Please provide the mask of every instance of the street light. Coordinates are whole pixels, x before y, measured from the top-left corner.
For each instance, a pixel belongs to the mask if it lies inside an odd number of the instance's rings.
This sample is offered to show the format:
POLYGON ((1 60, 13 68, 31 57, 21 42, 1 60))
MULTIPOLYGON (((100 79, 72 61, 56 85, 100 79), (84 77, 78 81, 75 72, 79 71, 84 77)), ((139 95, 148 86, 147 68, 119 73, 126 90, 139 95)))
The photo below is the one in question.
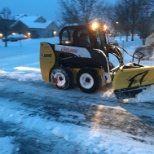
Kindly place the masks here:
POLYGON ((115 25, 114 29, 115 27, 115 35, 118 35, 119 29, 119 22, 117 21, 113 24, 115 25))

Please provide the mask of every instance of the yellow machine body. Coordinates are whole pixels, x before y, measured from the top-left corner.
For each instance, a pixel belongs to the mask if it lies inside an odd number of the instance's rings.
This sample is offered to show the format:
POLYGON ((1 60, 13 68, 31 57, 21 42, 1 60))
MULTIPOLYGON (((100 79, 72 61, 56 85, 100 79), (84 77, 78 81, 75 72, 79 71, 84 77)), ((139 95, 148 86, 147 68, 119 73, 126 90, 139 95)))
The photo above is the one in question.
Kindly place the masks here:
MULTIPOLYGON (((134 65, 123 65, 117 70, 116 70, 114 75, 112 76, 111 74, 112 80, 112 87, 117 97, 120 98, 134 97, 137 93, 141 92, 146 86, 149 86, 154 84, 154 66, 143 66, 131 63, 134 65)), ((57 49, 55 52, 55 46, 49 43, 42 42, 41 44, 40 42, 40 66, 42 78, 44 81, 48 82, 52 81, 50 76, 52 71, 57 68, 61 65, 59 62, 61 51, 61 49, 58 53, 57 49)), ((71 72, 73 76, 73 83, 76 83, 77 75, 79 74, 78 72, 83 68, 74 67, 70 67, 66 66, 71 72)), ((97 71, 102 81, 99 83, 103 86, 107 83, 102 80, 104 80, 105 72, 103 68, 96 68, 98 69, 97 71)))
POLYGON ((44 43, 43 41, 40 45, 40 65, 42 77, 43 80, 47 82, 50 82, 50 72, 54 67, 56 64, 56 57, 55 53, 52 48, 50 44, 48 43, 44 43))
POLYGON ((116 90, 124 89, 129 88, 134 88, 144 86, 150 85, 154 84, 154 66, 146 66, 142 67, 134 68, 119 69, 116 73, 113 80, 113 89, 116 90))

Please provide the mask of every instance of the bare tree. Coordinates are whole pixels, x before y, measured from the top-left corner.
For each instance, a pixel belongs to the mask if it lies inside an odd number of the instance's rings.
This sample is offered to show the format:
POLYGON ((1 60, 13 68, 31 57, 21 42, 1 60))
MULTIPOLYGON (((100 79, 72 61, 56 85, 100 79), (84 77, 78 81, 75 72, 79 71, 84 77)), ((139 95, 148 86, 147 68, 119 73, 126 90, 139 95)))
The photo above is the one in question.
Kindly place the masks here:
POLYGON ((134 39, 134 34, 135 30, 139 32, 143 39, 144 38, 148 35, 149 24, 150 20, 150 15, 154 5, 154 1, 152 0, 147 1, 143 0, 132 0, 130 4, 131 8, 131 14, 130 18, 131 26, 132 42, 134 39), (144 34, 143 32, 144 30, 144 34))
POLYGON ((3 17, 3 18, 7 19, 11 19, 11 10, 10 9, 6 7, 7 8, 3 8, 1 12, 1 13, 3 17))
POLYGON ((116 4, 114 10, 113 8, 114 15, 113 13, 113 18, 111 20, 112 25, 115 29, 115 31, 125 35, 126 37, 126 41, 128 41, 128 37, 130 29, 130 24, 129 19, 130 21, 129 15, 130 17, 130 13, 129 8, 130 10, 128 3, 125 2, 128 0, 122 0, 120 1, 116 4))
POLYGON ((104 15, 106 10, 106 6, 103 0, 70 0, 60 0, 61 13, 61 17, 64 23, 67 24, 72 24, 76 23, 83 24, 88 23, 93 20, 95 19, 99 20, 103 20, 102 19, 104 15))
POLYGON ((117 21, 118 21, 120 30, 122 30, 126 35, 126 40, 127 42, 129 33, 131 34, 132 38, 131 40, 133 41, 134 39, 134 35, 135 31, 142 33, 144 26, 144 29, 148 29, 148 25, 147 23, 149 19, 149 15, 151 10, 154 5, 154 0, 144 1, 146 0, 121 0, 116 4, 114 13, 115 13, 114 17, 115 17, 113 21, 111 22, 113 23, 117 21))
POLYGON ((151 22, 153 19, 152 20, 152 15, 154 10, 153 9, 154 4, 154 0, 149 0, 147 4, 145 6, 144 4, 144 9, 142 9, 140 13, 141 15, 139 17, 137 28, 137 30, 140 34, 140 36, 143 40, 143 45, 145 42, 145 38, 151 33, 150 29, 151 31, 151 22))
POLYGON ((0 12, 2 19, 1 17, 1 21, 0 24, 1 22, 0 26, 1 30, 3 33, 5 40, 5 47, 7 47, 7 35, 8 35, 10 30, 10 26, 12 22, 10 19, 11 19, 11 10, 8 8, 3 8, 1 12, 0 12))

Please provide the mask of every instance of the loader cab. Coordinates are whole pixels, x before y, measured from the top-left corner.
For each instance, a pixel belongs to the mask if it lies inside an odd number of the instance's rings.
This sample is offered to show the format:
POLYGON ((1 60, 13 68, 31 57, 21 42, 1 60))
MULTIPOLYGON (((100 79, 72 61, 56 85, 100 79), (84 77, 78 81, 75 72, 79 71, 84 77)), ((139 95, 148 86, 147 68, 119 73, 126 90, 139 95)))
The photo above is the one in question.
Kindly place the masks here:
POLYGON ((106 51, 106 39, 105 30, 102 25, 100 26, 99 24, 99 26, 95 24, 96 25, 87 24, 89 25, 71 26, 67 26, 63 28, 60 32, 59 36, 60 40, 60 45, 70 46, 83 47, 91 49, 99 49, 105 51, 106 51))
MULTIPOLYGON (((89 51, 100 50, 104 52, 110 62, 111 65, 110 69, 112 69, 117 65, 121 66, 122 64, 123 66, 123 57, 120 50, 119 50, 118 46, 113 45, 108 42, 107 41, 107 27, 105 24, 93 23, 91 24, 83 25, 67 26, 62 29, 59 34, 60 44, 60 45, 64 46, 77 47, 79 51, 80 46, 83 49, 85 49, 85 48, 89 51), (110 61, 111 57, 115 57, 114 58, 116 62, 117 63, 113 64, 111 62, 112 60, 110 61), (84 37, 87 40, 85 41, 84 42, 84 37)), ((96 52, 93 52, 93 56, 95 53, 96 52)))

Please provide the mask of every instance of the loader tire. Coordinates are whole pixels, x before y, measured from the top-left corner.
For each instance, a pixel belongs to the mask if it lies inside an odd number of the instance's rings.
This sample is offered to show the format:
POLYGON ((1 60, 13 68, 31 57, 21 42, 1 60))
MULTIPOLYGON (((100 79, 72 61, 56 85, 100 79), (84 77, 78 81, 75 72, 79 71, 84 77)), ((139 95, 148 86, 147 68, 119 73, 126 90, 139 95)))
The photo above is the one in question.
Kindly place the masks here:
POLYGON ((77 85, 83 92, 88 93, 92 93, 98 90, 101 84, 101 78, 97 70, 93 68, 84 68, 82 69, 78 72, 76 80, 77 84, 77 85))
POLYGON ((66 90, 71 88, 73 84, 73 77, 72 73, 69 69, 62 67, 63 68, 58 68, 53 70, 51 73, 51 81, 58 89, 62 89, 66 90))

